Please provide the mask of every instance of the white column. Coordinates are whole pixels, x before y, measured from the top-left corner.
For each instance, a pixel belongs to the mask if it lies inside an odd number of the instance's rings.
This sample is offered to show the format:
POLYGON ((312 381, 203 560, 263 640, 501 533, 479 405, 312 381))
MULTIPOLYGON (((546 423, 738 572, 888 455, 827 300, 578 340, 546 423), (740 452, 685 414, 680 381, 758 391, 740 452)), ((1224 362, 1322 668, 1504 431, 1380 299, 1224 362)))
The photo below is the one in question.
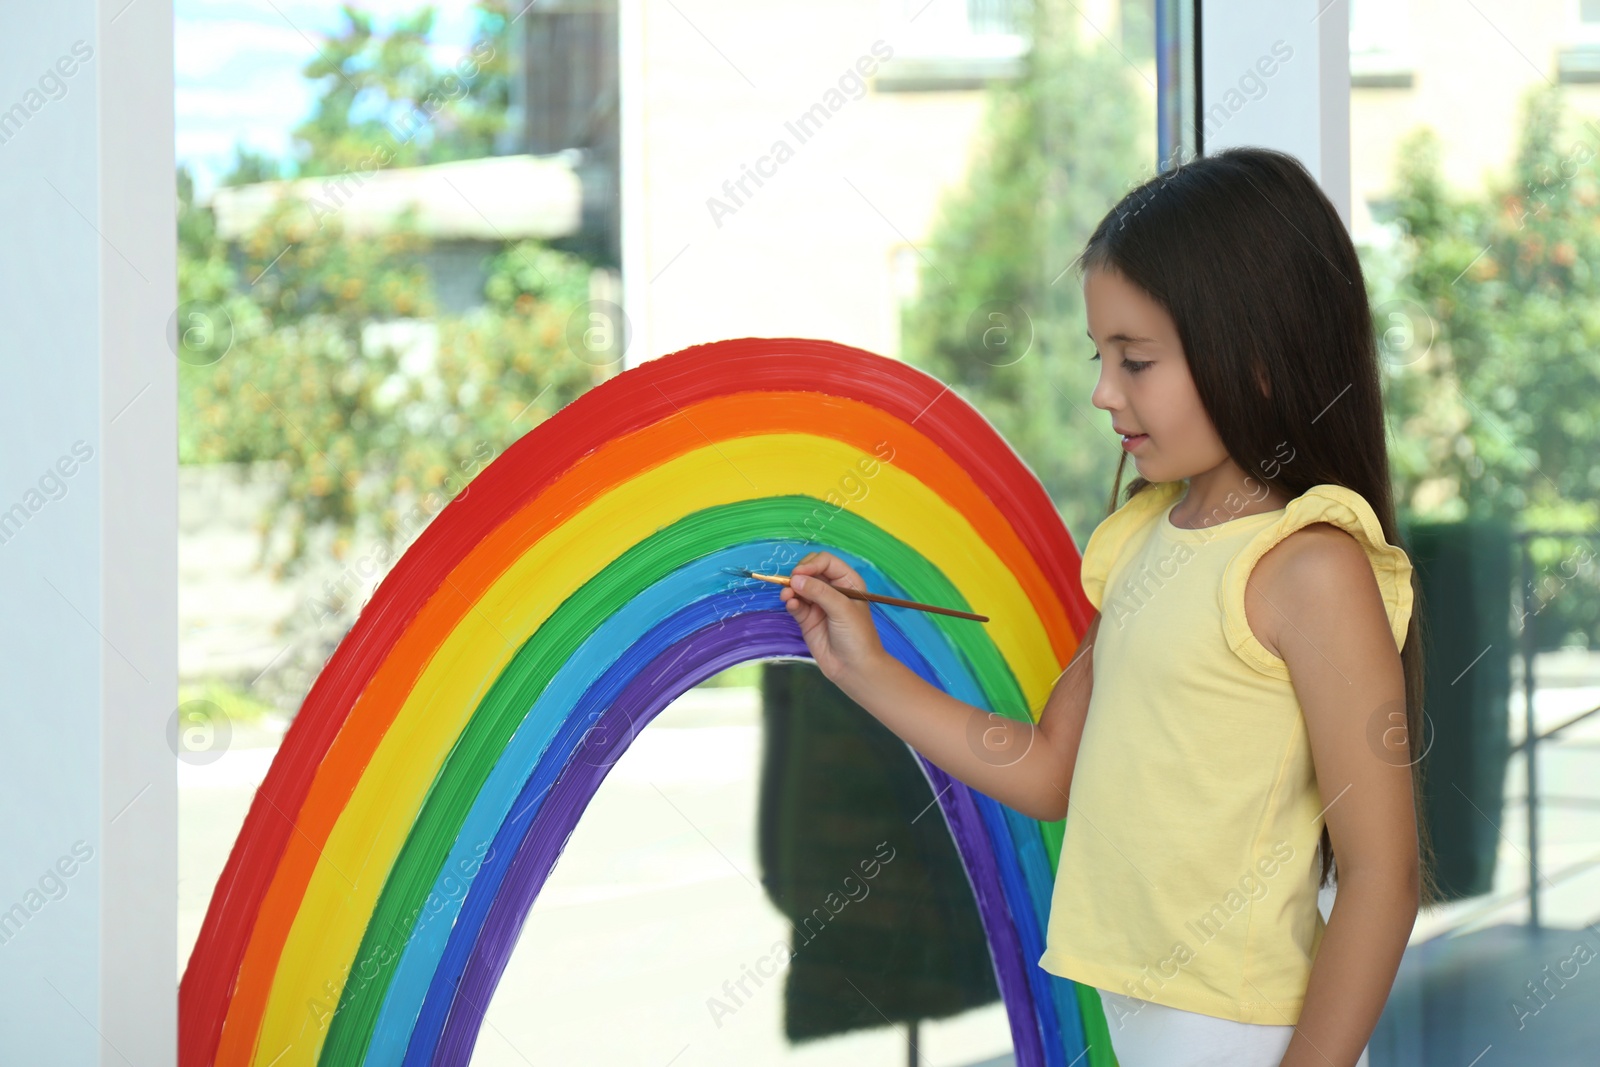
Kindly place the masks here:
POLYGON ((1350 227, 1349 0, 1208 0, 1201 4, 1200 64, 1202 151, 1206 156, 1231 145, 1254 145, 1287 151, 1303 161, 1350 227))
POLYGON ((4 670, 4 730, 0 761, 0 1063, 57 1065, 172 1064, 176 1058, 176 760, 165 735, 176 706, 176 362, 164 335, 176 303, 172 0, 56 0, 5 6, 0 22, 0 321, 4 323, 0 394, 0 661, 4 670))

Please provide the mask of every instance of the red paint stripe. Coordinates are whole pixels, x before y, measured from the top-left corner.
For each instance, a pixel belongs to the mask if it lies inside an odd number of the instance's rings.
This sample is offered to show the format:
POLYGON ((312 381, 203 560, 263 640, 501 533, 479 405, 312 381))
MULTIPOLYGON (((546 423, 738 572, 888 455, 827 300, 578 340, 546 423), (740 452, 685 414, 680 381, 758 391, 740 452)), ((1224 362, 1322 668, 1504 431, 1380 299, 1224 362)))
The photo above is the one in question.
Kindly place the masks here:
POLYGON ((681 407, 680 414, 598 444, 475 546, 446 576, 447 587, 422 606, 372 677, 323 758, 272 875, 241 962, 215 1060, 217 1067, 248 1067, 258 1043, 261 1019, 276 979, 275 971, 321 852, 370 761, 427 664, 487 590, 535 544, 601 497, 657 465, 696 450, 743 436, 814 432, 826 426, 826 437, 872 455, 882 443, 893 446, 892 465, 961 514, 1022 587, 1051 644, 1052 664, 1064 666, 1078 645, 1065 608, 1008 522, 970 475, 920 430, 872 405, 814 391, 751 391, 707 398, 681 407))
POLYGON ((849 397, 914 424, 988 490, 1059 596, 1080 635, 1094 612, 1078 587, 1078 554, 1043 488, 982 416, 933 378, 905 364, 835 343, 800 339, 741 339, 696 346, 644 364, 589 391, 514 444, 473 482, 471 492, 449 503, 389 573, 312 686, 261 786, 214 892, 201 933, 180 986, 180 1065, 198 1067, 213 1062, 241 961, 261 903, 318 767, 358 696, 422 606, 467 553, 585 454, 612 438, 641 429, 705 399, 752 390, 809 390, 849 397))

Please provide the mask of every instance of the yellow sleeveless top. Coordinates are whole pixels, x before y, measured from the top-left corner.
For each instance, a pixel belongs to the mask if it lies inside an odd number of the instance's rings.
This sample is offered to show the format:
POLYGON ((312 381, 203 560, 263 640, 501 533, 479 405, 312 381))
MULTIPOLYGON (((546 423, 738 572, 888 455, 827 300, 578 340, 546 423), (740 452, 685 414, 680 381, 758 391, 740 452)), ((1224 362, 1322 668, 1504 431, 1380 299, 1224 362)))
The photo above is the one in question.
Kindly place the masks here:
POLYGON ((1311 969, 1325 926, 1317 905, 1322 808, 1305 725, 1286 665, 1254 637, 1244 610, 1245 580, 1258 560, 1290 533, 1314 522, 1332 523, 1356 537, 1372 563, 1398 649, 1403 645, 1412 609, 1411 563, 1402 549, 1387 544, 1375 512, 1360 494, 1332 483, 1314 486, 1282 508, 1193 530, 1172 526, 1169 515, 1187 483, 1154 483, 1098 524, 1083 553, 1081 582, 1101 617, 1093 658, 1093 689, 1073 776, 1041 968, 1076 982, 1189 1011, 1248 1023, 1297 1023, 1311 969))

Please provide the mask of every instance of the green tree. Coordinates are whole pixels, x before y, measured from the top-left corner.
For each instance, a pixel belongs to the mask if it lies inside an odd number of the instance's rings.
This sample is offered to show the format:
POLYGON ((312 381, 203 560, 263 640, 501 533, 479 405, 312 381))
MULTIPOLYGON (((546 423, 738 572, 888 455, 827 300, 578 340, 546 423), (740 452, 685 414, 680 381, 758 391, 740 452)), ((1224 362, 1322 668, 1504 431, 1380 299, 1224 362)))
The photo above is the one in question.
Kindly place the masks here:
POLYGON ((945 201, 920 274, 919 296, 902 316, 903 353, 906 360, 929 371, 977 406, 1031 466, 1081 541, 1103 516, 1119 451, 1108 421, 1088 403, 1093 384, 1081 288, 1068 267, 1101 217, 1154 161, 1154 147, 1134 132, 1150 126, 1137 72, 1110 45, 1081 39, 1075 7, 1067 0, 1039 0, 1034 6, 1031 49, 1020 80, 991 87, 984 130, 964 187, 945 201))
POLYGON ((459 64, 437 67, 429 53, 436 11, 430 6, 399 20, 385 33, 377 32, 372 15, 345 4, 345 26, 326 39, 302 73, 320 84, 320 93, 309 116, 294 132, 295 171, 302 176, 330 175, 382 166, 411 166, 493 155, 510 121, 512 39, 515 31, 506 0, 482 0, 475 8, 477 24, 473 43, 459 64))
MULTIPOLYGON (((1450 192, 1441 174, 1441 143, 1431 129, 1419 129, 1401 147, 1393 220, 1402 237, 1391 254, 1365 250, 1386 374, 1398 498, 1411 514, 1429 520, 1505 517, 1523 528, 1597 529, 1600 458, 1600 186, 1600 126, 1569 121, 1559 88, 1540 88, 1526 98, 1521 140, 1508 176, 1474 197, 1450 192)), ((1566 594, 1550 640, 1574 630, 1600 636, 1595 597, 1566 594)), ((1534 544, 1535 561, 1543 571, 1580 552, 1579 542, 1544 541, 1534 544)))
POLYGON ((282 177, 280 160, 267 153, 254 150, 243 144, 235 144, 234 161, 229 172, 222 177, 220 185, 229 186, 243 185, 266 181, 276 180, 282 177))
MULTIPOLYGON (((444 493, 424 510, 430 517, 494 456, 537 423, 611 372, 577 359, 567 350, 566 323, 587 294, 588 264, 529 242, 495 258, 487 288, 501 297, 473 314, 435 319, 430 290, 419 259, 426 242, 405 231, 362 239, 343 235, 335 219, 309 226, 297 204, 287 200, 235 249, 236 265, 217 246, 191 241, 179 254, 182 299, 207 307, 232 339, 226 349, 181 365, 180 459, 189 463, 283 463, 288 470, 278 517, 290 535, 290 548, 279 569, 294 569, 306 556, 309 533, 324 525, 337 532, 336 557, 364 519, 407 538, 421 528, 414 517, 418 499, 444 493), (537 264, 539 288, 526 288, 528 263, 537 264)), ((204 210, 184 205, 179 230, 208 233, 204 210)))
MULTIPOLYGON (((424 261, 429 245, 403 218, 389 234, 353 235, 343 232, 339 217, 286 197, 249 233, 227 245, 219 239, 210 207, 195 203, 192 177, 179 171, 180 460, 185 463, 281 463, 287 475, 273 520, 288 536, 288 549, 273 561, 279 575, 302 568, 318 531, 330 534, 332 555, 339 559, 362 528, 399 551, 482 467, 538 422, 617 369, 577 359, 567 346, 568 323, 588 295, 589 263, 531 240, 507 247, 490 259, 484 307, 465 316, 438 317, 424 261)), ((388 148, 387 166, 486 155, 508 123, 511 24, 506 3, 489 0, 478 5, 478 30, 468 66, 439 70, 429 57, 433 10, 426 8, 379 35, 367 14, 346 6, 345 24, 304 71, 324 87, 311 115, 297 130, 298 160, 289 166, 240 148, 231 180, 251 180, 283 173, 332 174, 371 166, 375 149, 388 148), (423 108, 431 113, 424 128, 406 124, 423 108)))
MULTIPOLYGON (((1529 95, 1522 137, 1509 179, 1492 186, 1484 198, 1455 198, 1441 179, 1437 136, 1423 128, 1403 146, 1395 212, 1403 233, 1399 298, 1415 301, 1426 317, 1421 338, 1386 350, 1392 365, 1390 402, 1406 443, 1397 477, 1416 510, 1452 517, 1475 514, 1593 523, 1600 471, 1600 325, 1600 186, 1594 173, 1600 138, 1592 129, 1575 136, 1566 124, 1559 90, 1546 88, 1529 95), (1416 497, 1424 481, 1449 480, 1454 494, 1416 497), (1456 409, 1442 411, 1429 395, 1448 397, 1456 409)), ((1393 314, 1381 294, 1373 303, 1393 314)))

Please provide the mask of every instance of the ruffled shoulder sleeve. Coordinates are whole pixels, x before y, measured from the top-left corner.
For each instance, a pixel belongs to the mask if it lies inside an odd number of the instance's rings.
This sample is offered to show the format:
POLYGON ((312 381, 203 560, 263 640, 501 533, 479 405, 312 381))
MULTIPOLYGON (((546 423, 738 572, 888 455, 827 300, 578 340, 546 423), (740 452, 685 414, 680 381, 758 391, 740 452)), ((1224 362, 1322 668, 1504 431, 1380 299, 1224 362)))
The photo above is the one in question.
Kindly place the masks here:
POLYGON ((1283 517, 1252 537, 1225 569, 1221 589, 1224 631, 1229 645, 1247 663, 1262 673, 1281 679, 1290 678, 1286 663, 1266 649, 1252 632, 1245 614, 1246 580, 1264 554, 1295 531, 1317 522, 1331 523, 1352 535, 1363 549, 1371 565, 1383 599, 1397 649, 1404 645, 1413 607, 1412 564, 1403 549, 1387 544, 1377 515, 1362 495, 1348 488, 1330 483, 1311 487, 1287 505, 1283 517))
POLYGON ((1104 590, 1113 568, 1123 549, 1135 532, 1149 524, 1182 492, 1185 483, 1179 482, 1155 483, 1141 491, 1100 522, 1092 533, 1082 556, 1080 581, 1086 597, 1096 610, 1100 609, 1104 590))

